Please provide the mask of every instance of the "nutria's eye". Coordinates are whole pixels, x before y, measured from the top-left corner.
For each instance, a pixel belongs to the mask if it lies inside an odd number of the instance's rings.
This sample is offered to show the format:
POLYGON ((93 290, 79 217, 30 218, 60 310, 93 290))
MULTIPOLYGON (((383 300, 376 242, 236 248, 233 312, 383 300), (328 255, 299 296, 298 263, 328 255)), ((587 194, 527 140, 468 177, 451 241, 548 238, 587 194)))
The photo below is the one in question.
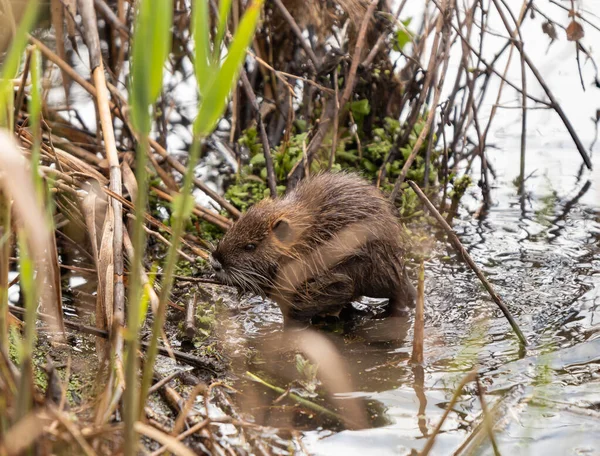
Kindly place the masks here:
POLYGON ((247 251, 251 251, 255 250, 256 246, 254 243, 249 243, 243 248, 247 251))

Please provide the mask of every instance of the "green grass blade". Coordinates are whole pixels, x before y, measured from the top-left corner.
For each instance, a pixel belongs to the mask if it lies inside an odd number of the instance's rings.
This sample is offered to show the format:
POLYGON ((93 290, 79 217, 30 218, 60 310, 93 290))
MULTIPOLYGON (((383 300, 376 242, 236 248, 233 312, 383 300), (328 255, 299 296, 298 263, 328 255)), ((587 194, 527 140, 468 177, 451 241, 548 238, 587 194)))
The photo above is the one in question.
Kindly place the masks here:
POLYGON ((16 76, 20 63, 21 58, 27 44, 27 37, 29 32, 33 27, 37 16, 38 4, 38 0, 32 0, 28 2, 25 12, 17 29, 11 45, 3 61, 0 71, 0 127, 5 127, 12 131, 14 124, 14 100, 13 85, 11 79, 16 76))
POLYGON ((36 193, 41 205, 44 200, 44 185, 43 180, 39 175, 38 168, 39 170, 41 141, 42 137, 41 124, 42 98, 42 80, 41 55, 38 49, 34 47, 31 57, 31 102, 29 107, 30 123, 32 129, 33 143, 31 151, 31 166, 36 193))
POLYGON ((9 287, 10 256, 12 248, 11 241, 12 237, 11 228, 11 203, 9 197, 0 191, 0 343, 4 347, 8 347, 9 342, 8 335, 8 311, 9 297, 8 293, 9 287))
POLYGON ((21 379, 17 400, 17 417, 22 418, 32 409, 32 402, 33 369, 32 358, 36 335, 36 315, 38 298, 37 297, 34 275, 34 265, 29 250, 25 234, 22 230, 18 235, 19 252, 20 280, 20 292, 24 294, 25 310, 25 335, 22 346, 21 379))
POLYGON ((145 233, 143 225, 148 197, 148 177, 146 169, 147 157, 149 149, 148 135, 152 125, 151 108, 162 91, 163 71, 164 64, 171 49, 171 32, 173 5, 172 0, 142 0, 139 6, 132 43, 132 61, 130 87, 129 85, 133 124, 140 138, 136 152, 136 178, 139 189, 135 203, 135 217, 132 240, 134 251, 128 295, 128 318, 125 339, 127 346, 125 366, 126 389, 124 401, 125 431, 125 454, 137 454, 138 437, 135 431, 135 423, 139 420, 138 405, 139 396, 138 379, 138 368, 139 328, 148 307, 148 300, 145 296, 141 281, 142 264, 145 250, 145 233))
POLYGON ((2 67, 1 75, 2 79, 11 79, 15 77, 17 73, 21 58, 26 46, 29 32, 34 26, 38 10, 38 0, 30 0, 27 5, 25 12, 13 38, 12 43, 4 61, 2 67))
POLYGON ((149 107, 158 97, 162 89, 163 66, 171 49, 172 36, 171 31, 173 8, 172 1, 168 0, 152 1, 145 1, 140 2, 132 44, 132 61, 130 91, 130 96, 132 111, 132 120, 135 128, 142 134, 147 134, 150 130, 150 118, 148 112, 149 107))
POLYGON ((197 136, 204 137, 211 133, 226 107, 228 97, 237 80, 242 65, 246 56, 246 50, 253 38, 257 26, 263 0, 254 0, 247 9, 239 25, 224 62, 210 88, 201 101, 198 115, 194 124, 194 131, 197 136))
POLYGON ((220 52, 221 46, 225 32, 227 27, 227 23, 231 7, 232 0, 220 0, 219 5, 219 20, 216 37, 215 36, 214 53, 213 61, 218 62, 220 56, 220 52))
POLYGON ((195 45, 195 56, 194 65, 196 78, 201 96, 205 96, 209 89, 212 74, 217 71, 211 63, 210 52, 210 20, 208 6, 208 0, 194 0, 192 10, 192 34, 195 45))

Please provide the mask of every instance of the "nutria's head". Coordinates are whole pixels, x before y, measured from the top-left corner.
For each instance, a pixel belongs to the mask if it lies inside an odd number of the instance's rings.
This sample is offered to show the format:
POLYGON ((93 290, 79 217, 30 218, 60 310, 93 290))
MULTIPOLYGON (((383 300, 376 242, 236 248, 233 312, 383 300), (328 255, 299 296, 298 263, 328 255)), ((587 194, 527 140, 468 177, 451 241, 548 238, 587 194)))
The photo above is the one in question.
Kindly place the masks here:
POLYGON ((294 245, 300 238, 302 230, 298 221, 298 211, 291 211, 286 202, 279 200, 266 200, 252 207, 231 227, 218 244, 211 256, 210 263, 215 272, 218 279, 245 292, 252 292, 263 295, 267 294, 273 285, 282 257, 289 255, 294 245))

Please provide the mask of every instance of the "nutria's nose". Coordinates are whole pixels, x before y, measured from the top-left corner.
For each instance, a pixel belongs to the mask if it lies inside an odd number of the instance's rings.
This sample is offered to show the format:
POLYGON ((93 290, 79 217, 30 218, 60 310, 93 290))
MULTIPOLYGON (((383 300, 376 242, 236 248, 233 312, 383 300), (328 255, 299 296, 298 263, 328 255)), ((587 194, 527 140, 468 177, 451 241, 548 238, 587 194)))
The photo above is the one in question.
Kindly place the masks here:
POLYGON ((223 268, 222 269, 222 264, 212 256, 210 256, 209 261, 210 266, 212 267, 215 272, 220 272, 223 268))

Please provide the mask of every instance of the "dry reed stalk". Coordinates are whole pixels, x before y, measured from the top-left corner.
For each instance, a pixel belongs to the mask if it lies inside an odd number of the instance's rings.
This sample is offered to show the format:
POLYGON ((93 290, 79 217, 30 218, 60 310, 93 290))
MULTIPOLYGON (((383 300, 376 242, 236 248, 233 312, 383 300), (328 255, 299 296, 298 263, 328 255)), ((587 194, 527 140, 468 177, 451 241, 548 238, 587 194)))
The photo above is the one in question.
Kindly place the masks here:
MULTIPOLYGON (((59 57, 46 46, 30 35, 29 40, 37 46, 46 57, 60 68, 65 70, 73 80, 94 97, 97 98, 98 94, 96 88, 79 75, 72 67, 59 57)), ((221 206, 228 211, 231 216, 236 220, 241 214, 239 210, 199 179, 195 178, 193 180, 194 185, 221 206)), ((148 137, 150 146, 174 169, 180 173, 185 174, 186 167, 169 154, 158 142, 148 137)), ((119 117, 122 120, 130 127, 128 120, 116 107, 113 103, 109 101, 109 106, 119 117)), ((114 96, 118 96, 118 90, 107 83, 109 88, 114 96)), ((121 95, 120 99, 124 106, 126 106, 125 100, 121 95)))
POLYGON ((26 56, 20 83, 15 97, 14 108, 14 117, 17 118, 23 104, 25 93, 25 88, 30 69, 31 59, 31 50, 28 46, 26 53, 26 56))
MULTIPOLYGON (((174 424, 170 435, 176 436, 180 434, 185 425, 188 418, 189 413, 191 410, 198 395, 207 393, 207 385, 200 383, 193 388, 188 397, 184 402, 177 401, 175 405, 181 409, 174 424)), ((208 407, 205 407, 205 413, 208 418, 208 407)))
MULTIPOLYGON (((60 58, 66 61, 66 52, 64 38, 64 7, 61 0, 51 0, 50 5, 51 18, 54 29, 55 30, 56 44, 57 51, 60 58)), ((68 107, 69 101, 69 86, 70 80, 67 72, 61 69, 62 77, 62 82, 65 95, 65 99, 68 107)))
MULTIPOLYGON (((0 168, 2 176, 0 180, 0 188, 5 196, 13 200, 13 212, 17 221, 26 234, 32 260, 37 267, 37 274, 36 279, 38 290, 51 287, 52 279, 51 235, 45 216, 37 199, 36 192, 27 164, 11 134, 4 130, 0 130, 0 168)), ((54 313, 55 321, 51 328, 64 333, 63 317, 60 307, 60 302, 50 307, 54 313)))
MULTIPOLYGON (((225 231, 230 227, 231 221, 225 218, 219 214, 213 212, 203 207, 196 204, 193 210, 193 214, 204 220, 209 222, 225 231)), ((176 194, 170 194, 156 187, 151 187, 151 190, 157 194, 161 198, 166 201, 172 202, 176 194)))
MULTIPOLYGON (((109 245, 107 249, 107 239, 112 229, 112 214, 109 206, 97 183, 90 181, 88 194, 81 200, 81 208, 91 243, 93 256, 97 275, 96 326, 102 330, 107 330, 109 323, 104 305, 108 297, 112 297, 112 286, 108 289, 112 281, 107 273, 112 271, 112 252, 109 245), (98 225, 103 226, 102 230, 98 231, 98 225), (104 248, 101 247, 104 242, 104 248)), ((96 338, 96 346, 99 356, 100 362, 104 363, 108 358, 109 350, 109 344, 104 340, 96 338)))
POLYGON ((33 445, 35 441, 43 435, 45 420, 41 418, 39 412, 31 412, 18 421, 4 433, 2 441, 0 441, 0 453, 8 455, 20 455, 33 445))
POLYGON ((193 452, 175 438, 141 422, 137 422, 135 425, 136 432, 154 440, 163 445, 176 456, 195 456, 193 452))
MULTIPOLYGON (((124 313, 123 252, 123 215, 122 206, 119 201, 112 199, 110 208, 107 212, 100 249, 100 257, 104 261, 99 261, 99 278, 105 283, 103 300, 98 310, 103 313, 97 316, 97 322, 105 329, 112 327, 112 318, 113 312, 124 313)), ((92 0, 78 0, 78 5, 82 20, 84 36, 90 55, 90 67, 96 93, 96 103, 101 125, 106 156, 108 160, 110 169, 110 189, 118 195, 122 195, 122 180, 113 127, 108 91, 105 78, 97 26, 97 20, 92 0)), ((117 362, 122 358, 122 353, 116 354, 117 362)))
POLYGON ((491 443, 495 456, 500 456, 500 454, 496 440, 494 435, 493 426, 492 420, 488 409, 479 375, 478 374, 475 378, 477 388, 477 392, 479 399, 482 411, 483 417, 483 424, 485 428, 491 443))

